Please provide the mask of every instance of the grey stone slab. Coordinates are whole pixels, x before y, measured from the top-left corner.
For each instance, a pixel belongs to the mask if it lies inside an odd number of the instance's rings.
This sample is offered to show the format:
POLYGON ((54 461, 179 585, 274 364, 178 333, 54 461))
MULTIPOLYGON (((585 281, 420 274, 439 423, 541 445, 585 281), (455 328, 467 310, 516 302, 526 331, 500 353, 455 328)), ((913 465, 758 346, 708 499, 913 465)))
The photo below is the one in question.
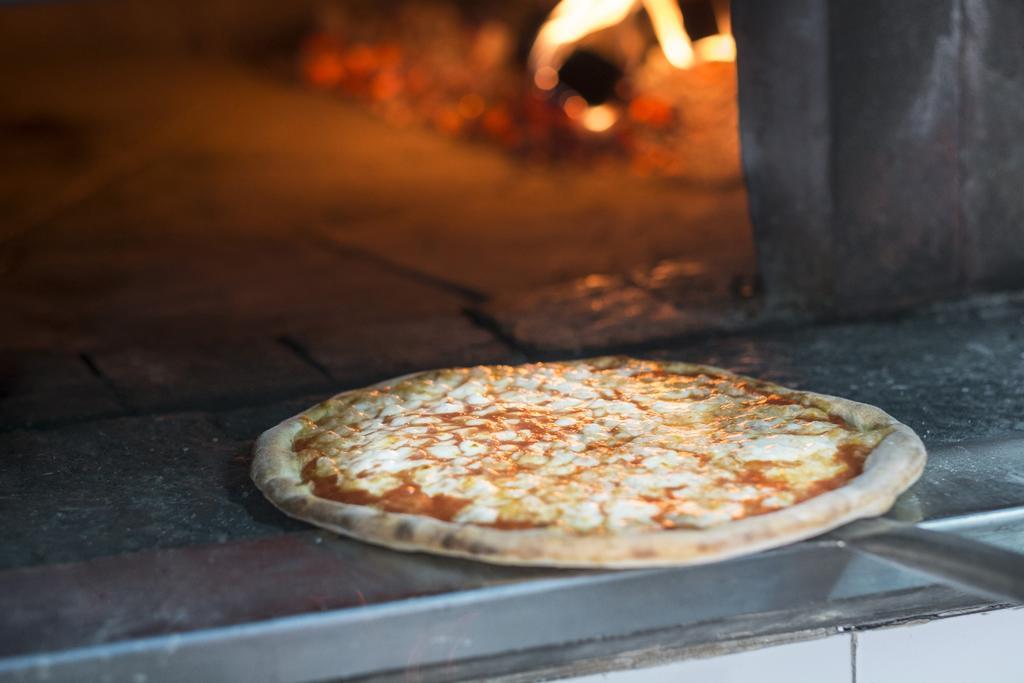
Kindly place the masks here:
POLYGON ((261 405, 249 406, 213 413, 211 417, 215 423, 229 438, 241 441, 253 441, 262 433, 286 419, 328 398, 336 392, 332 389, 328 391, 261 405))
POLYGON ((1024 6, 1003 0, 868 0, 786 0, 769 3, 735 0, 734 25, 737 37, 742 148, 760 268, 768 304, 842 314, 899 309, 957 294, 987 289, 1012 289, 1024 285, 1024 156, 1018 143, 1024 119, 1024 6))
POLYGON ((482 313, 493 320, 510 337, 525 348, 541 354, 595 352, 603 349, 656 342, 709 329, 726 329, 744 324, 748 317, 748 312, 729 303, 682 308, 655 294, 657 289, 647 290, 617 276, 593 275, 571 282, 498 298, 481 307, 482 313))
POLYGON ((80 357, 68 354, 31 352, 27 353, 9 353, 0 355, 0 430, 122 414, 124 409, 112 392, 88 367, 80 357))
POLYGON ((831 156, 832 214, 837 302, 842 311, 861 311, 901 307, 935 299, 963 288, 963 258, 959 221, 959 60, 961 21, 959 0, 904 0, 897 2, 844 0, 829 3, 829 90, 831 117, 831 156))
POLYGON ((663 357, 722 366, 741 373, 762 377, 793 387, 827 393, 879 406, 916 430, 929 445, 1000 437, 1024 431, 1024 302, 997 300, 980 306, 944 309, 895 321, 822 325, 793 331, 752 333, 693 341, 656 354, 663 357))
POLYGON ((284 344, 267 339, 249 339, 230 343, 189 346, 150 346, 98 353, 94 357, 95 364, 110 380, 119 393, 136 409, 147 411, 202 408, 267 401, 316 390, 328 384, 326 378, 312 365, 305 361, 284 344))
POLYGON ((296 341, 320 364, 327 370, 340 388, 348 388, 415 371, 443 367, 515 362, 525 359, 490 332, 462 316, 443 316, 404 321, 359 324, 312 329, 295 335, 296 341))
POLYGON ((681 309, 701 307, 730 307, 736 304, 737 299, 751 298, 756 294, 754 278, 738 273, 730 277, 718 271, 716 264, 697 259, 678 258, 663 260, 649 267, 635 269, 629 273, 628 279, 632 283, 681 309))
POLYGON ((273 535, 302 527, 274 510, 249 481, 250 443, 229 439, 206 417, 197 415, 108 419, 43 431, 15 431, 0 435, 3 474, 0 478, 0 498, 4 531, 0 536, 0 568, 79 560, 141 550, 273 535))
POLYGON ((732 24, 737 39, 741 149, 758 257, 758 269, 765 281, 765 295, 772 306, 806 308, 829 306, 834 298, 833 244, 830 227, 831 197, 829 166, 830 142, 830 109, 828 97, 828 4, 819 0, 736 0, 733 4, 732 24))
POLYGON ((1024 278, 1024 147, 1021 143, 1024 122, 1024 4, 1005 0, 969 0, 963 3, 964 29, 961 140, 962 201, 967 253, 967 277, 976 287, 997 288, 1019 286, 1024 278))

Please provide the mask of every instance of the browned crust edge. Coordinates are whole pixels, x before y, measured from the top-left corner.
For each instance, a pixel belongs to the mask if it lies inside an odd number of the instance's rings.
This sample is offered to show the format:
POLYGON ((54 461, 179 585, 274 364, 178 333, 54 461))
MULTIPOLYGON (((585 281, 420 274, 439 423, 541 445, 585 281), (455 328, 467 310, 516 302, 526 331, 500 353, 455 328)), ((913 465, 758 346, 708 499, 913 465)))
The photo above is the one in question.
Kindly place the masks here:
MULTIPOLYGON (((431 517, 381 511, 370 507, 342 503, 313 496, 309 484, 303 482, 292 444, 307 419, 317 419, 326 409, 326 401, 286 420, 261 435, 255 445, 251 475, 255 484, 277 508, 293 517, 363 541, 403 551, 423 551, 501 564, 531 566, 630 568, 705 563, 772 548, 815 536, 859 518, 880 515, 890 508, 899 494, 911 486, 922 473, 927 456, 923 443, 911 429, 876 407, 832 396, 796 391, 770 384, 771 389, 813 398, 828 405, 828 410, 858 427, 892 427, 892 431, 868 456, 863 473, 841 487, 789 507, 702 530, 682 529, 601 536, 579 536, 542 529, 508 530, 443 521, 431 517)), ((676 362, 661 362, 666 369, 677 372, 709 372, 745 380, 753 379, 714 367, 676 362)), ((425 371, 336 395, 333 399, 432 372, 425 371)), ((573 363, 590 363, 604 359, 586 359, 573 363)))

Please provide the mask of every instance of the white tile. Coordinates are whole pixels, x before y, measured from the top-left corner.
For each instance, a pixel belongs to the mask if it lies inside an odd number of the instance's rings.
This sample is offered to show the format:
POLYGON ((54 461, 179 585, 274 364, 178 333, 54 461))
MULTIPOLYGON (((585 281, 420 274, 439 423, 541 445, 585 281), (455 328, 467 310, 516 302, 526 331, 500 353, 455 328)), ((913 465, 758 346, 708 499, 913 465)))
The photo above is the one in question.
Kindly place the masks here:
POLYGON ((1021 683, 1024 679, 1024 610, 1019 608, 936 620, 923 624, 868 631, 858 634, 857 653, 857 683, 1021 683))
POLYGON ((566 679, 570 683, 692 683, 796 683, 807 681, 818 683, 851 683, 850 639, 846 634, 827 638, 783 645, 705 659, 691 659, 653 667, 566 679))

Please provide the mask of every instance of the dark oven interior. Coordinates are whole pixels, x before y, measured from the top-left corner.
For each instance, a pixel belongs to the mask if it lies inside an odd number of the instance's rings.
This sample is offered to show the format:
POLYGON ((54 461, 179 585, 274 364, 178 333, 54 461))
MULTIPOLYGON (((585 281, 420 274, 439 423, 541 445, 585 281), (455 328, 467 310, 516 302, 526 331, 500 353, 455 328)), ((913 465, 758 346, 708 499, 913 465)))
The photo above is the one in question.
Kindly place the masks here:
POLYGON ((17 158, 9 177, 11 227, 5 264, 12 317, 9 334, 30 346, 67 346, 88 353, 115 346, 233 337, 307 346, 306 331, 443 317, 451 335, 483 328, 532 351, 563 352, 643 343, 740 320, 754 295, 756 264, 740 161, 735 68, 727 3, 692 2, 668 20, 660 43, 649 13, 623 2, 623 17, 571 17, 577 30, 564 34, 549 4, 436 2, 214 3, 203 8, 110 2, 15 6, 11 8, 8 87, 4 136, 17 158), (688 62, 673 66, 665 55, 672 38, 689 51, 688 62), (40 35, 52 35, 43 54, 32 42, 40 35))
POLYGON ((572 3, 348 2, 177 5, 109 2, 18 4, 5 9, 4 193, 4 270, 8 347, 72 349, 88 355, 116 347, 234 338, 281 340, 305 349, 307 329, 447 315, 456 327, 483 328, 530 352, 559 353, 638 345, 706 330, 747 328, 782 319, 852 317, 980 291, 1018 287, 1024 274, 1022 160, 1013 140, 1021 128, 1021 69, 1019 12, 1000 3, 865 3, 705 1, 608 3, 600 13, 572 3))

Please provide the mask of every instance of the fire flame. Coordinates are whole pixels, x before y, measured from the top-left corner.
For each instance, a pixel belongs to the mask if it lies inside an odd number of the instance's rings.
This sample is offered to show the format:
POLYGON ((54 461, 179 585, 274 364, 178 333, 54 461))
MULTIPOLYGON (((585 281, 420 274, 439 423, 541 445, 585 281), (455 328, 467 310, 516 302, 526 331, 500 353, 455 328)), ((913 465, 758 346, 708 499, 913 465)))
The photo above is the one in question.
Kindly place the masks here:
POLYGON ((629 16, 639 4, 639 0, 562 0, 552 11, 539 31, 532 47, 529 59, 535 73, 556 71, 564 60, 569 48, 587 36, 599 30, 619 24, 629 16))
MULTIPOLYGON (((558 70, 576 44, 593 33, 619 24, 642 7, 650 19, 659 47, 667 62, 677 69, 686 69, 702 62, 735 60, 735 43, 732 35, 727 3, 716 3, 715 12, 719 33, 692 42, 688 36, 677 0, 561 0, 554 8, 540 29, 532 46, 529 58, 535 85, 542 90, 553 90, 558 84, 558 70)), ((603 104, 580 111, 567 112, 585 128, 597 132, 611 129, 618 117, 618 110, 611 105, 603 104)))
POLYGON ((676 0, 643 0, 643 5, 651 19, 657 39, 664 55, 670 64, 677 68, 686 68, 692 65, 694 60, 694 54, 693 47, 684 27, 682 14, 676 0))

